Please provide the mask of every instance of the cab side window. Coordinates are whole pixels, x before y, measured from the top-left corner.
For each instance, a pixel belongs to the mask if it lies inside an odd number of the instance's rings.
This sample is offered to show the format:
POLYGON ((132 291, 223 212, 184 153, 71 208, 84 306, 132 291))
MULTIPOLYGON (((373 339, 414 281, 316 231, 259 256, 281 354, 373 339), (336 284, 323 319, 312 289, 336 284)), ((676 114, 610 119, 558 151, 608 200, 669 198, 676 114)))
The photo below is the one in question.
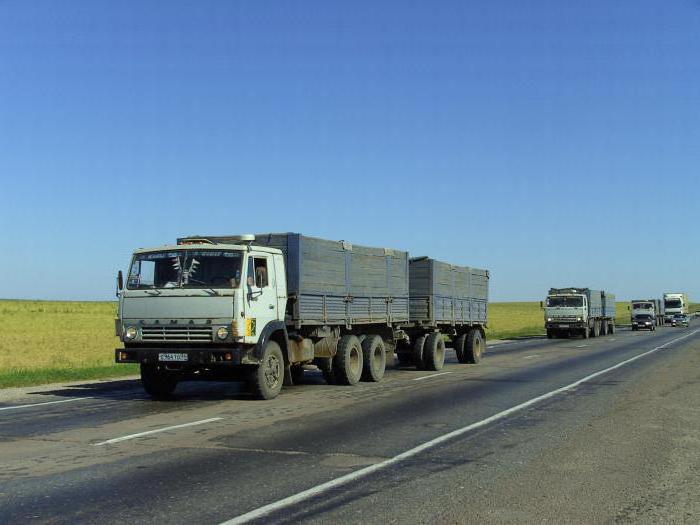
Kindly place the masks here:
POLYGON ((268 269, 267 258, 263 257, 249 257, 248 263, 247 282, 248 286, 254 286, 261 288, 268 286, 268 269))

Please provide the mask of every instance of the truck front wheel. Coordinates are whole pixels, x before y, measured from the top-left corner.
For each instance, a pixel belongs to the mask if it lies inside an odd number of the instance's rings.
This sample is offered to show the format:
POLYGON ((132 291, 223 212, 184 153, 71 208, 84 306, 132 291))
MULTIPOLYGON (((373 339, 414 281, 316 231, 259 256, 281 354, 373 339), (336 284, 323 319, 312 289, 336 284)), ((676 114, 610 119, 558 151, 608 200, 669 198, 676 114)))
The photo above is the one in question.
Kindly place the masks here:
POLYGON ((280 392, 283 386, 284 374, 284 359, 279 344, 271 340, 266 343, 260 364, 253 370, 250 380, 250 386, 253 394, 256 399, 267 400, 275 398, 280 392))
POLYGON ((344 335, 339 341, 336 354, 333 360, 333 370, 336 381, 340 384, 349 385, 354 385, 358 383, 361 377, 363 368, 363 356, 361 344, 356 336, 352 335, 344 335))
POLYGON ((140 371, 142 384, 146 392, 154 399, 168 399, 176 389, 178 381, 175 375, 162 369, 157 366, 151 365, 141 364, 140 371))
POLYGON ((384 342, 379 335, 367 335, 362 342, 363 364, 362 381, 377 382, 381 380, 384 374, 386 366, 386 354, 384 342))
POLYGON ((429 334, 425 342, 423 353, 424 365, 426 370, 437 371, 441 370, 444 366, 445 352, 445 343, 441 333, 439 332, 434 332, 429 334))

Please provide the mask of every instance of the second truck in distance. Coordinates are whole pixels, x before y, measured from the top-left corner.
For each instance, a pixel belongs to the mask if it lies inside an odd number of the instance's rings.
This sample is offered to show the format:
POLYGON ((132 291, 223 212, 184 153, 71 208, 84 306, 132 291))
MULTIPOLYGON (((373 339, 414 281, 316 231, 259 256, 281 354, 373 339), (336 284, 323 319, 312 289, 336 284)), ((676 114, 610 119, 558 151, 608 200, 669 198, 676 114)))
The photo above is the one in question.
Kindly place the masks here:
POLYGON ((614 295, 608 292, 586 288, 571 287, 567 288, 551 288, 546 300, 545 311, 545 323, 547 338, 566 337, 579 335, 584 338, 595 337, 614 333, 615 329, 616 304, 614 295))

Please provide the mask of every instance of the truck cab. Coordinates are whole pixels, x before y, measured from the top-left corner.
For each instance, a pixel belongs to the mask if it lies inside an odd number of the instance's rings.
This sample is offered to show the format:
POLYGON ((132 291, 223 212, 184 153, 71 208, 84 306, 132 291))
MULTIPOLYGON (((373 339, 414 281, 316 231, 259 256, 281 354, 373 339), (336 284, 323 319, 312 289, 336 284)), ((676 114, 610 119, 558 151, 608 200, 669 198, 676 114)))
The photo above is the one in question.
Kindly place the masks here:
POLYGON ((560 333, 566 333, 570 334, 578 332, 585 333, 585 337, 588 332, 588 299, 585 294, 577 293, 556 293, 548 295, 546 300, 545 311, 545 323, 548 339, 560 333))
POLYGON ((287 345, 284 324, 287 295, 284 261, 280 249, 252 245, 251 236, 241 236, 241 244, 214 244, 203 239, 186 239, 175 245, 136 250, 133 254, 126 281, 120 275, 118 292, 119 306, 116 331, 125 347, 116 349, 115 358, 117 363, 139 363, 145 388, 154 398, 170 395, 181 379, 216 379, 237 378, 242 372, 253 373, 264 360, 263 347, 272 334, 276 334, 282 355, 268 372, 267 376, 273 388, 281 387, 287 345))

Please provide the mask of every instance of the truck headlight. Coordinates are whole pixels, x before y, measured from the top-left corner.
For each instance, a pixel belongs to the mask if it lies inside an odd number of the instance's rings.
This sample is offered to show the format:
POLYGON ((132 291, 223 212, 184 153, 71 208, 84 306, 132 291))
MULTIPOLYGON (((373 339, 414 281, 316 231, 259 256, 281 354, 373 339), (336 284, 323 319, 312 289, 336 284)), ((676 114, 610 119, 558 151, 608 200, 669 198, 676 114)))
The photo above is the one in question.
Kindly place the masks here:
POLYGON ((550 317, 548 317, 547 320, 548 322, 552 322, 553 319, 550 317))
POLYGON ((224 327, 219 327, 216 333, 218 339, 223 340, 224 340, 228 337, 229 333, 229 332, 228 328, 224 327))
POLYGON ((130 326, 126 329, 125 334, 125 339, 130 340, 135 340, 138 334, 138 330, 135 326, 130 326))
POLYGON ((577 321, 579 321, 579 322, 583 320, 582 317, 577 317, 577 321))

